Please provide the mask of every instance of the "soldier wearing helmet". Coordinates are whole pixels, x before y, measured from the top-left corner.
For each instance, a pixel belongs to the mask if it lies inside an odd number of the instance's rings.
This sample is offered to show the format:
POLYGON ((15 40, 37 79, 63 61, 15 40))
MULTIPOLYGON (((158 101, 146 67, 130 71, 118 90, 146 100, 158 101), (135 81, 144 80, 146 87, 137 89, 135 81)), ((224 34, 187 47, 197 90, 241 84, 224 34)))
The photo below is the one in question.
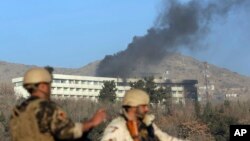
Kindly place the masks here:
POLYGON ((154 115, 152 115, 148 114, 149 110, 148 106, 150 101, 149 96, 145 91, 138 89, 133 89, 126 92, 122 102, 122 112, 120 116, 113 120, 111 122, 106 128, 102 137, 101 141, 182 141, 182 140, 171 136, 166 133, 165 133, 158 128, 153 122, 154 118, 154 115))
POLYGON ((106 117, 106 112, 102 109, 98 110, 91 119, 87 121, 82 123, 78 123, 74 122, 68 117, 66 112, 62 108, 52 101, 50 99, 51 92, 52 72, 49 72, 49 70, 44 68, 32 68, 25 73, 23 80, 23 87, 30 93, 30 97, 22 103, 14 108, 10 120, 10 125, 11 135, 12 141, 46 141, 65 140, 63 139, 69 140, 73 139, 80 138, 87 132, 101 123, 106 117))

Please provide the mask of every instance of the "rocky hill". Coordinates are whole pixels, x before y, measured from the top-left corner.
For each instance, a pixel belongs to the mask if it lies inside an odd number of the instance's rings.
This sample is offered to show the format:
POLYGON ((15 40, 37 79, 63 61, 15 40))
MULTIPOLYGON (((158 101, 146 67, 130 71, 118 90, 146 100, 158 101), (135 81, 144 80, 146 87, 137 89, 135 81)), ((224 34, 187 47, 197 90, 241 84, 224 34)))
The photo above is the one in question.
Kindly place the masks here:
MULTIPOLYGON (((207 63, 207 68, 205 67, 205 63, 197 60, 191 57, 182 55, 177 53, 170 55, 166 56, 162 61, 152 65, 148 65, 144 62, 137 64, 135 68, 131 68, 133 69, 132 73, 129 77, 134 77, 155 76, 156 78, 173 79, 195 79, 199 81, 198 87, 205 86, 205 80, 204 73, 207 69, 208 81, 208 85, 214 85, 215 89, 218 93, 222 93, 222 91, 229 91, 232 89, 237 91, 237 93, 246 94, 250 94, 250 78, 231 71, 227 69, 223 68, 207 63)), ((24 72, 33 66, 26 65, 22 64, 17 64, 5 62, 0 62, 0 78, 1 82, 6 82, 10 83, 12 78, 17 77, 23 76, 24 72)), ((55 73, 75 75, 80 75, 95 76, 95 72, 98 65, 100 61, 97 61, 80 68, 75 69, 63 68, 55 68, 55 73)))
POLYGON ((216 85, 218 87, 245 87, 250 86, 250 77, 245 76, 231 71, 227 69, 216 66, 212 64, 207 63, 207 69, 205 66, 206 63, 204 62, 199 61, 191 57, 182 55, 180 54, 173 54, 166 57, 160 62, 156 64, 150 65, 145 65, 145 63, 138 64, 136 68, 134 68, 132 76, 149 75, 153 75, 157 77, 165 77, 168 79, 196 79, 200 82, 198 83, 204 84, 205 79, 204 74, 205 76, 205 71, 207 71, 208 79, 209 83, 212 84, 216 85), (144 67, 139 67, 142 66, 144 67))
MULTIPOLYGON (((30 68, 35 67, 34 65, 29 65, 10 63, 2 61, 0 61, 0 81, 6 83, 11 83, 11 79, 16 77, 20 77, 23 76, 26 71, 30 68)), ((95 71, 97 66, 99 62, 97 61, 92 63, 91 63, 83 67, 75 69, 67 68, 53 68, 56 70, 53 72, 61 74, 78 75, 94 76, 95 75, 95 71)))

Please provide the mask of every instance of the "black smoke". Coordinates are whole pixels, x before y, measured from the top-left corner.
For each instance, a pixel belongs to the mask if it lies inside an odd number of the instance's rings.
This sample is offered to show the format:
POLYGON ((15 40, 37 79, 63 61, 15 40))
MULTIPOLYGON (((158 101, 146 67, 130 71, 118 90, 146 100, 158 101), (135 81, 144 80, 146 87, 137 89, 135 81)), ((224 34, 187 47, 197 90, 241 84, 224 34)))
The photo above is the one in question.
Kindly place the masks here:
POLYGON ((192 0, 186 3, 182 3, 175 0, 164 0, 162 3, 162 9, 157 18, 156 19, 154 26, 147 30, 147 34, 141 37, 134 37, 132 42, 128 46, 126 50, 117 53, 113 55, 107 55, 100 63, 96 72, 98 76, 126 77, 129 77, 131 73, 135 70, 138 64, 149 65, 159 63, 163 57, 165 57, 169 54, 176 51, 182 47, 188 48, 193 50, 200 47, 198 44, 200 40, 204 38, 209 31, 210 24, 213 20, 223 18, 231 9, 240 7, 246 0, 212 0, 208 1, 202 0, 192 0))

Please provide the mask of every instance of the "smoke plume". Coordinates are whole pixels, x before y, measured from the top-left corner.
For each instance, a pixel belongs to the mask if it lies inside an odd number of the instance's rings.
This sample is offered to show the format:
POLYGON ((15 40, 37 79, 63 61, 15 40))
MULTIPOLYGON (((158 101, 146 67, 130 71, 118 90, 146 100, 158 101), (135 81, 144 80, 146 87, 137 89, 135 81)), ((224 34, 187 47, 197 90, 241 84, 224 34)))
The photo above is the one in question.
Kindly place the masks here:
POLYGON ((147 34, 141 37, 134 37, 132 42, 128 46, 126 50, 117 53, 113 55, 107 55, 101 62, 98 67, 96 74, 99 76, 128 77, 134 71, 138 64, 142 64, 146 65, 155 64, 161 61, 161 59, 171 53, 176 51, 182 47, 188 48, 194 50, 199 47, 201 47, 196 44, 209 32, 209 26, 212 21, 216 18, 221 18, 227 15, 230 10, 235 7, 239 7, 246 0, 214 0, 210 1, 200 0, 192 0, 186 3, 181 3, 176 0, 164 0, 162 3, 163 6, 161 11, 156 19, 154 26, 147 30, 147 34))

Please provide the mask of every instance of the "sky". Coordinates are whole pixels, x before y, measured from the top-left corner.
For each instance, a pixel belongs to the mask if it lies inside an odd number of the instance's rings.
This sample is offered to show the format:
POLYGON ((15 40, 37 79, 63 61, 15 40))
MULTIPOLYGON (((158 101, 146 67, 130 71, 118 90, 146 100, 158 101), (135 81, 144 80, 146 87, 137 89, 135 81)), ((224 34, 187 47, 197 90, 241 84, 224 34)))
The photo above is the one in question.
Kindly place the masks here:
MULTIPOLYGON (((110 0, 101 1, 95 0, 76 0, 72 1, 66 0, 55 1, 49 0, 38 1, 26 0, 10 0, 6 1, 2 0, 0 3, 0 61, 30 65, 44 66, 49 65, 54 67, 79 68, 94 61, 103 59, 107 55, 111 55, 127 48, 127 45, 132 41, 134 36, 142 36, 146 34, 148 29, 153 26, 158 14, 162 3, 161 0, 128 0, 124 1, 110 0)), ((182 49, 181 52, 202 61, 206 61, 212 64, 229 69, 240 74, 250 76, 250 39, 250 33, 249 10, 248 8, 239 8, 229 12, 227 16, 223 18, 214 19, 211 25, 209 33, 202 42, 207 47, 195 51, 182 49)), ((184 3, 188 0, 181 0, 184 3)))

